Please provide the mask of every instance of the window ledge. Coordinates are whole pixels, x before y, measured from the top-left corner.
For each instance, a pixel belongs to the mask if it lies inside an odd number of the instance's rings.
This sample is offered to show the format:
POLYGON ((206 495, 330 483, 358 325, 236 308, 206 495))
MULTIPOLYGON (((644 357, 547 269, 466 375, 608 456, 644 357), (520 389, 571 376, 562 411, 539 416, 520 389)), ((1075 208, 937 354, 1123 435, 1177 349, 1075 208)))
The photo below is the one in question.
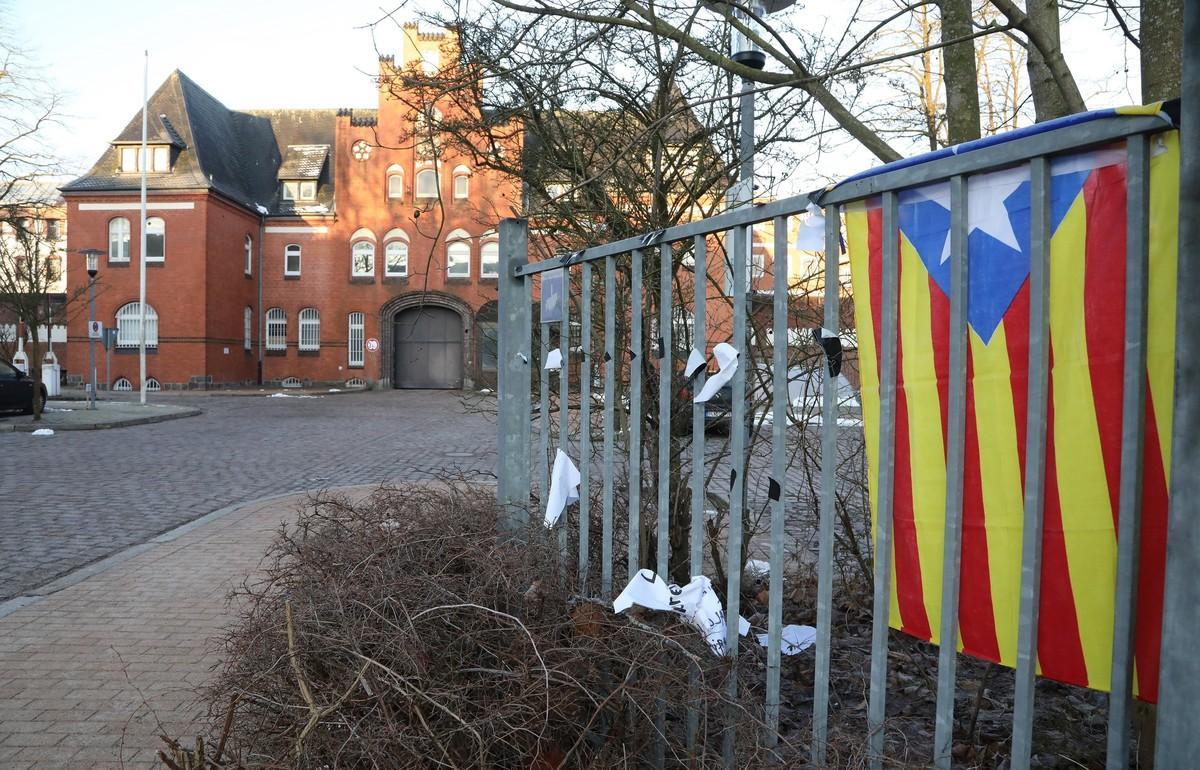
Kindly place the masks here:
POLYGON ((473 279, 469 276, 447 276, 445 280, 449 284, 467 284, 471 283, 473 279))
POLYGON ((302 277, 298 274, 285 274, 283 277, 285 281, 297 281, 302 277))
POLYGON ((131 264, 129 260, 109 260, 107 263, 107 267, 112 268, 128 268, 131 264))
POLYGON ((145 262, 147 268, 160 268, 165 266, 165 260, 153 260, 147 259, 145 262))
POLYGON ((385 275, 383 281, 385 284, 407 284, 409 279, 407 275, 403 276, 397 275, 385 275))
POLYGON ((361 370, 365 369, 365 365, 361 364, 348 364, 346 369, 353 370, 361 370))
MULTIPOLYGON (((118 355, 139 355, 139 346, 133 346, 131 347, 115 347, 114 352, 118 355)), ((147 345, 146 350, 147 355, 152 355, 157 353, 157 346, 153 346, 147 345)))
POLYGON ((352 275, 349 280, 353 284, 373 284, 376 278, 372 275, 352 275))
POLYGON ((287 353, 287 349, 265 349, 265 356, 285 357, 287 353))
POLYGON ((309 350, 298 350, 298 356, 303 357, 318 357, 320 353, 320 349, 315 349, 309 350))

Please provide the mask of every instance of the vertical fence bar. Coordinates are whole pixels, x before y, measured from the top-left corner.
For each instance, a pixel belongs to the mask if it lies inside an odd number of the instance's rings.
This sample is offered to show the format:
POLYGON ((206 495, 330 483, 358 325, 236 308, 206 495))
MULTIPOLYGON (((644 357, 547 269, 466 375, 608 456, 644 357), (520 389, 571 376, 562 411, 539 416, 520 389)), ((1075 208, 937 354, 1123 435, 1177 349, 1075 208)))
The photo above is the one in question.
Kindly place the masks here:
MULTIPOLYGON (((691 514, 689 539, 690 576, 703 575, 703 528, 706 505, 705 494, 705 444, 704 405, 692 402, 691 476, 691 514)), ((698 234, 693 241, 693 314, 692 347, 703 355, 707 354, 706 329, 707 250, 706 237, 698 234)), ((698 698, 699 672, 693 663, 689 672, 689 684, 693 694, 688 707, 686 739, 689 759, 695 756, 696 740, 699 729, 699 711, 694 704, 698 698)), ((706 380, 706 370, 702 366, 692 380, 691 394, 698 393, 706 380)))
POLYGON ((898 203, 896 193, 889 191, 882 195, 882 216, 883 238, 881 296, 881 360, 879 465, 878 471, 871 666, 868 712, 870 767, 874 770, 882 770, 885 741, 884 727, 887 687, 888 630, 890 603, 890 580, 892 557, 892 516, 895 440, 898 301, 898 203))
POLYGON ((1013 770, 1029 770, 1032 746, 1042 559, 1049 355, 1049 307, 1050 189, 1049 162, 1044 156, 1030 160, 1031 196, 1029 370, 1027 410, 1024 510, 1020 599, 1011 760, 1013 770))
POLYGON ((542 323, 539 317, 540 345, 540 353, 536 365, 540 368, 539 393, 539 454, 538 458, 539 478, 538 492, 540 505, 544 509, 548 498, 549 446, 550 421, 549 416, 549 373, 545 365, 550 349, 550 324, 542 323))
POLYGON ((501 259, 499 294, 498 352, 497 487, 498 500, 506 515, 506 526, 511 530, 523 529, 528 522, 529 510, 529 466, 530 378, 533 355, 527 342, 531 325, 529 279, 514 275, 514 268, 527 262, 527 221, 520 219, 505 219, 500 223, 501 259))
POLYGON ((612 592, 613 529, 614 444, 615 440, 615 376, 621 365, 615 345, 615 284, 616 262, 613 256, 605 258, 604 277, 604 336, 605 354, 604 359, 603 424, 602 509, 601 554, 601 594, 607 598, 612 592))
POLYGON ((938 770, 948 770, 953 765, 951 752, 954 727, 958 626, 958 608, 960 591, 967 370, 966 350, 969 285, 967 182, 961 174, 950 179, 951 224, 950 237, 951 282, 950 289, 948 413, 946 457, 945 523, 935 735, 933 761, 938 770))
MULTIPOLYGON (((812 764, 823 767, 827 756, 829 688, 831 649, 833 561, 833 527, 837 505, 838 390, 836 377, 826 376, 823 381, 820 508, 819 529, 816 660, 814 677, 813 738, 811 749, 812 764)), ((840 208, 830 205, 825 212, 824 328, 840 336, 840 208)))
POLYGON ((1132 685, 1142 509, 1142 492, 1145 427, 1146 353, 1149 187, 1149 137, 1137 134, 1127 140, 1127 215, 1126 292, 1121 455, 1118 519, 1116 588, 1106 763, 1108 770, 1121 770, 1130 764, 1132 685))
MULTIPOLYGON (((558 342, 562 360, 558 374, 559 396, 559 448, 570 456, 571 453, 571 437, 569 407, 569 373, 571 357, 570 329, 569 325, 571 302, 570 268, 565 266, 561 270, 562 292, 562 312, 559 325, 558 342)), ((568 511, 564 509, 557 529, 560 563, 565 575, 567 557, 569 548, 568 525, 568 511)))
POLYGON ((641 249, 634 249, 631 258, 631 331, 629 431, 628 462, 628 523, 628 579, 632 580, 640 567, 641 447, 642 346, 643 278, 643 253, 641 249))
POLYGON ((580 476, 579 525, 579 590, 582 595, 587 595, 587 575, 589 560, 590 510, 591 425, 591 389, 593 373, 593 360, 591 346, 591 323, 592 265, 586 261, 581 267, 581 357, 579 390, 580 394, 579 464, 580 476))
MULTIPOLYGON (((691 481, 691 514, 689 547, 690 571, 692 576, 703 574, 703 527, 706 507, 705 486, 705 404, 692 403, 691 481)), ((705 235, 697 235, 693 242, 694 268, 692 346, 703 355, 707 356, 706 315, 707 269, 707 243, 705 235)), ((702 367, 694 376, 690 392, 697 393, 701 390, 706 379, 706 368, 702 367)))
POLYGON ((774 219, 773 297, 772 422, 772 466, 769 495, 772 509, 770 528, 770 560, 768 610, 768 639, 764 743, 771 748, 777 744, 779 723, 782 611, 783 589, 783 553, 786 489, 786 454, 787 408, 789 397, 788 361, 789 322, 788 266, 788 217, 781 216, 774 219))
MULTIPOLYGON (((730 425, 731 443, 730 461, 731 475, 727 529, 727 553, 726 564, 727 586, 726 612, 727 622, 726 637, 730 666, 726 692, 732 701, 738 693, 737 662, 742 564, 744 478, 746 442, 746 371, 749 359, 746 348, 747 263, 752 237, 752 227, 736 227, 733 231, 733 333, 731 344, 738 352, 738 362, 732 381, 732 404, 730 425)), ((722 746, 724 763, 728 767, 735 767, 736 713, 731 706, 727 713, 722 746)))
POLYGON ((673 251, 671 243, 664 243, 659 247, 660 255, 659 336, 657 354, 659 358, 658 441, 657 552, 657 572, 666 579, 669 571, 670 458, 671 439, 671 392, 674 373, 673 351, 672 304, 673 251))
POLYGON ((1160 695, 1157 716, 1156 766, 1162 768, 1187 767, 1200 755, 1200 730, 1196 730, 1195 695, 1200 688, 1200 658, 1196 654, 1196 641, 1200 636, 1200 580, 1200 478, 1195 469, 1200 466, 1200 402, 1193 388, 1178 387, 1184 383, 1195 383, 1200 377, 1200 41, 1200 1, 1186 0, 1184 7, 1180 135, 1180 162, 1176 345, 1176 386, 1172 431, 1170 490, 1160 674, 1160 695))

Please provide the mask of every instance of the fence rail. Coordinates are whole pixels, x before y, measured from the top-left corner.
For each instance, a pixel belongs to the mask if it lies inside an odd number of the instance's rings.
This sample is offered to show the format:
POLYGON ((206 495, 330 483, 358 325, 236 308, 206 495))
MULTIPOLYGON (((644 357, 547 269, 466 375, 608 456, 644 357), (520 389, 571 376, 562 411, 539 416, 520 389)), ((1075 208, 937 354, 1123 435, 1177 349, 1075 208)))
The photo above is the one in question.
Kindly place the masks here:
MULTIPOLYGON (((726 639, 732 657, 738 650, 743 543, 741 522, 746 497, 747 272, 752 226, 770 221, 774 228, 773 302, 768 627, 764 741, 773 746, 779 724, 788 419, 788 223, 812 202, 825 208, 824 329, 840 335, 839 259, 844 209, 871 199, 881 200, 882 244, 879 410, 878 431, 874 585, 867 743, 873 768, 883 767, 887 692, 898 378, 900 285, 900 194, 917 186, 946 182, 949 186, 949 351, 944 534, 941 571, 941 623, 931 631, 940 644, 933 763, 943 769, 952 765, 963 525, 970 302, 968 197, 970 176, 1017 165, 1028 167, 1030 288, 1026 443, 1012 752, 1012 768, 1029 768, 1033 742, 1034 689, 1041 590, 1050 344, 1051 160, 1056 156, 1124 142, 1127 200, 1125 257, 1127 265, 1118 535, 1108 748, 1109 768, 1126 767, 1129 755, 1142 484, 1141 471, 1145 431, 1149 169, 1151 135, 1174 128, 1163 116, 1146 114, 1071 121, 952 151, 920 163, 899 163, 817 193, 741 208, 724 214, 545 260, 529 261, 527 221, 512 219, 501 222, 498 499, 508 507, 513 528, 527 526, 531 510, 531 423, 539 426, 538 497, 544 502, 551 451, 548 369, 551 327, 543 325, 539 352, 532 349, 534 281, 561 269, 567 298, 572 270, 579 276, 581 318, 578 454, 571 453, 570 389, 566 360, 559 374, 559 446, 579 460, 582 479, 578 565, 580 590, 588 590, 589 522, 593 374, 603 366, 599 595, 613 596, 614 498, 619 378, 628 376, 629 420, 623 448, 628 457, 628 579, 643 567, 640 535, 643 506, 656 512, 655 569, 664 577, 671 570, 669 530, 672 401, 675 387, 672 293, 674 247, 693 250, 696 286, 704 286, 710 237, 731 243, 732 344, 744 356, 733 377, 727 542, 726 639), (658 255, 657 340, 651 340, 658 356, 657 410, 643 408, 644 278, 653 273, 652 255, 658 255), (642 424, 654 418, 658 425, 656 494, 643 501, 642 424), (594 264, 603 270, 603 356, 593 355, 591 313, 594 264), (617 310, 616 261, 629 255, 629 309, 617 310), (617 329, 628 313, 629 351, 616 349, 617 329), (533 421, 531 372, 540 370, 539 405, 533 421)), ((824 765, 828 743, 839 412, 837 378, 825 376, 822 397, 812 761, 824 765)), ((692 574, 702 573, 706 501, 704 404, 692 404, 687 555, 692 574)), ((690 311, 696 348, 712 343, 704 290, 696 290, 690 311)), ((557 333, 565 360, 570 349, 569 302, 565 302, 557 333)), ((723 749, 727 765, 736 766, 732 728, 726 730, 723 749)), ((688 741, 696 740, 697 721, 689 714, 688 741)), ((567 516, 557 525, 565 555, 567 516)), ((706 381, 702 371, 692 386, 698 391, 706 381)), ((737 694, 737 679, 729 676, 730 694, 737 694)))

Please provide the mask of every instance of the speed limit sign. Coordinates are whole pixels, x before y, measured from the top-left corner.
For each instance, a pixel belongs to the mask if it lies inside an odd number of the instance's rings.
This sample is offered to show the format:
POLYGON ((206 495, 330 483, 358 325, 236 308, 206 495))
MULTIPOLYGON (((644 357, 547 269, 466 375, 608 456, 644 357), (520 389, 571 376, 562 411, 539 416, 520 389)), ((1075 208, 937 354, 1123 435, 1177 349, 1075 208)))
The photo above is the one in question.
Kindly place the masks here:
POLYGON ((379 348, 379 339, 371 337, 373 338, 368 338, 365 342, 365 347, 368 352, 377 352, 379 348))

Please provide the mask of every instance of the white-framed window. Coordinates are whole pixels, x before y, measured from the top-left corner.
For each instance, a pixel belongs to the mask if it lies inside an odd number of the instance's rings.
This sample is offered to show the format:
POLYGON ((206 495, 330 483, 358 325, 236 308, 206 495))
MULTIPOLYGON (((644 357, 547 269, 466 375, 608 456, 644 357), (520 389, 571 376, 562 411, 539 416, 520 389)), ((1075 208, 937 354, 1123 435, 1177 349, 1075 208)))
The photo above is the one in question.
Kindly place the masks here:
POLYGON ((108 222, 109 243, 108 260, 112 262, 128 262, 130 258, 130 236, 131 230, 130 221, 124 217, 116 217, 108 222))
POLYGON ((431 168, 426 168, 417 172, 415 182, 415 196, 418 198, 436 198, 438 194, 437 172, 431 168))
POLYGON ((447 277, 461 278, 470 276, 470 246, 468 240, 455 240, 448 243, 447 248, 447 277))
MULTIPOLYGON (((120 307, 116 313, 117 340, 116 344, 118 348, 138 348, 140 343, 141 305, 137 302, 130 302, 120 307)), ((156 348, 158 344, 158 317, 156 312, 148 303, 145 309, 146 331, 146 346, 156 348)))
POLYGON ((251 236, 247 234, 244 241, 245 258, 244 273, 247 275, 251 275, 253 270, 253 240, 251 236))
POLYGON ((161 384, 155 377, 148 377, 146 381, 146 390, 149 392, 157 392, 161 391, 161 384))
MULTIPOLYGON (((171 154, 169 145, 151 145, 146 148, 149 161, 147 171, 153 173, 166 173, 170 171, 170 160, 171 154)), ((121 173, 135 173, 140 171, 139 159, 141 152, 140 146, 134 145, 120 146, 119 159, 121 173)))
POLYGON ((316 196, 317 185, 315 180, 289 180, 283 182, 282 194, 283 200, 302 201, 310 201, 315 200, 316 196))
POLYGON ((481 264, 480 275, 483 277, 498 277, 499 273, 499 242, 492 240, 484 243, 481 247, 481 264))
POLYGON ((314 308, 303 308, 299 314, 299 326, 298 349, 302 351, 315 351, 320 349, 320 315, 318 310, 314 308))
POLYGON ((348 317, 348 366, 353 367, 364 367, 365 334, 364 314, 360 312, 351 312, 348 317))
POLYGON ((146 220, 146 261, 165 261, 165 221, 159 217, 151 217, 146 220))
POLYGON ((286 350, 287 321, 286 314, 283 309, 277 307, 268 309, 266 316, 266 350, 286 350))
POLYGON ((130 380, 124 377, 119 377, 114 382, 112 386, 112 390, 118 392, 127 392, 132 391, 132 384, 130 380))
POLYGON ((250 306, 244 307, 244 349, 249 352, 252 348, 252 336, 253 312, 250 306))
POLYGON ((404 193, 404 180, 403 169, 397 165, 392 165, 387 170, 387 197, 390 199, 398 199, 403 197, 404 193))
POLYGON ((374 276, 375 244, 369 241, 357 241, 352 247, 352 274, 357 277, 368 276, 374 276))
POLYGON ((385 275, 393 277, 407 277, 408 255, 408 243, 401 240, 392 240, 385 245, 385 275))
POLYGON ((284 276, 299 276, 301 273, 301 247, 297 244, 289 244, 285 246, 284 255, 284 276))
POLYGON ((467 199, 469 196, 469 185, 470 169, 465 166, 460 165, 454 169, 453 174, 452 194, 454 199, 459 200, 467 199))

